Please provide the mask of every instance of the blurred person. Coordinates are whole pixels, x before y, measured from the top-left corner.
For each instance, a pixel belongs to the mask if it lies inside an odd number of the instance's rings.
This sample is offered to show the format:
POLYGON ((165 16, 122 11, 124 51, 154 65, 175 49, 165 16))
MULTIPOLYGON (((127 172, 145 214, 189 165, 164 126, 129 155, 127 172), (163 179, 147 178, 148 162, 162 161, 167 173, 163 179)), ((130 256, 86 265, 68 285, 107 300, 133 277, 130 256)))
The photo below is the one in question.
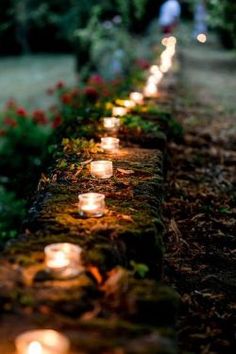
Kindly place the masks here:
POLYGON ((193 34, 194 38, 197 38, 199 34, 207 34, 207 13, 206 4, 204 0, 199 0, 196 5, 194 11, 194 27, 193 34))
POLYGON ((161 5, 160 9, 159 18, 159 24, 164 34, 171 34, 177 25, 181 14, 181 8, 180 4, 178 0, 167 0, 161 5))

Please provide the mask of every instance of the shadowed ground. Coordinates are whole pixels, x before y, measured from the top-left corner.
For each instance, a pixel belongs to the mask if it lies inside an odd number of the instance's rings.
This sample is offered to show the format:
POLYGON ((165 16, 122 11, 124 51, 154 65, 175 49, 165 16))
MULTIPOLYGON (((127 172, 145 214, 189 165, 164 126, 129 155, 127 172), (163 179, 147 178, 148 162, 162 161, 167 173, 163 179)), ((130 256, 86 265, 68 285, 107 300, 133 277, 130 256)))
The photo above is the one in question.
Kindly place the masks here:
POLYGON ((166 275, 170 283, 174 283, 182 298, 182 305, 178 327, 181 353, 233 353, 235 313, 234 295, 236 290, 236 281, 234 269, 235 259, 235 237, 236 225, 235 218, 236 214, 235 205, 236 197, 235 192, 236 138, 236 102, 235 98, 236 80, 236 57, 234 52, 223 51, 212 39, 208 45, 191 45, 181 48, 181 68, 180 79, 175 98, 175 114, 186 129, 183 144, 169 144, 169 150, 171 157, 171 164, 168 176, 168 196, 164 206, 167 226, 169 224, 165 240, 167 244, 166 275))

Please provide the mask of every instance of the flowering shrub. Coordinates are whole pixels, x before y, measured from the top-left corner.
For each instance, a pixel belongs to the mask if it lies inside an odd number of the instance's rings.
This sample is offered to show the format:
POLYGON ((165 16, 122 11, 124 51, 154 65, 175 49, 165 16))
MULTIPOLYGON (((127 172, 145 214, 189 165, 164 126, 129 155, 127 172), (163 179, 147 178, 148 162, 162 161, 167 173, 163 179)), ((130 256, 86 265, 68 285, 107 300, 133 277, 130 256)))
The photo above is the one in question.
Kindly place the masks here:
MULTIPOLYGON (((29 196, 35 187, 40 175, 42 163, 47 156, 49 141, 55 128, 56 128, 63 122, 57 108, 53 108, 47 113, 40 109, 34 111, 30 113, 23 107, 17 105, 14 100, 9 100, 6 105, 4 111, 0 113, 0 216, 0 247, 2 241, 15 236, 16 230, 20 224, 25 213, 25 208, 27 204, 25 200, 25 196, 29 196)), ((63 85, 58 83, 58 89, 62 89, 63 85)))
MULTIPOLYGON (((4 111, 0 113, 0 186, 2 195, 4 190, 4 195, 8 195, 9 203, 17 198, 22 198, 29 194, 37 182, 40 172, 41 165, 47 153, 47 149, 48 143, 53 131, 62 121, 57 111, 52 112, 46 114, 43 110, 36 110, 31 113, 27 112, 23 107, 19 106, 11 99, 6 105, 4 111)), ((22 203, 15 203, 12 206, 16 213, 17 204, 22 207, 22 203)))

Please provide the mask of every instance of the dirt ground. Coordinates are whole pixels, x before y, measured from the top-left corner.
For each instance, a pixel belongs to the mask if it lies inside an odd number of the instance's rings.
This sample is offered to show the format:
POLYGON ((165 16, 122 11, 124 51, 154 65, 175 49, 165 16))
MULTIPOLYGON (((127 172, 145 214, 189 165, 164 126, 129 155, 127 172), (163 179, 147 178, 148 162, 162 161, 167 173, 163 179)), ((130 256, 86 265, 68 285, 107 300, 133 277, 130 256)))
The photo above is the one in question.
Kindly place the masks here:
POLYGON ((236 102, 235 98, 236 86, 236 53, 224 51, 214 40, 205 45, 190 45, 180 48, 180 61, 181 67, 179 81, 175 97, 175 115, 185 128, 184 142, 177 144, 171 142, 169 146, 170 162, 167 184, 167 197, 164 206, 164 212, 167 228, 165 239, 166 248, 165 272, 166 280, 174 285, 181 296, 182 302, 179 315, 178 330, 180 353, 196 353, 200 354, 227 353, 234 353, 236 307, 235 303, 236 283, 235 263, 236 259, 236 244, 235 240, 236 222, 236 181, 235 177, 236 155, 236 102))
POLYGON ((52 97, 46 95, 46 90, 54 85, 58 80, 62 80, 69 84, 74 84, 76 77, 74 69, 75 65, 73 56, 69 55, 46 55, 37 55, 17 57, 12 57, 0 58, 0 110, 9 98, 14 98, 22 105, 29 109, 34 108, 44 108, 50 106, 54 101, 52 97))

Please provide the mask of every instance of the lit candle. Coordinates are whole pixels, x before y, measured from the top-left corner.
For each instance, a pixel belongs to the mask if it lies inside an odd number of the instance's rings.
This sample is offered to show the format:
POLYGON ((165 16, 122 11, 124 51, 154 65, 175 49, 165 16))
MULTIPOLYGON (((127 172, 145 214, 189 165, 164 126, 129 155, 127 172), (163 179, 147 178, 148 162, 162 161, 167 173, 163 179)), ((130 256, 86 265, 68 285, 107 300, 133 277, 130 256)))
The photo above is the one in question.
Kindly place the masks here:
POLYGON ((46 246, 44 250, 45 254, 45 263, 47 268, 51 274, 57 278, 68 279, 66 278, 71 278, 76 276, 80 273, 82 269, 81 260, 81 255, 82 249, 78 246, 73 244, 67 243, 57 243, 46 246))
POLYGON ((113 176, 113 165, 112 161, 102 160, 98 160, 100 161, 92 161, 90 164, 90 170, 91 174, 94 178, 98 178, 105 179, 109 178, 113 176))
POLYGON ((145 87, 144 88, 144 96, 147 97, 151 98, 152 97, 156 97, 158 92, 157 86, 153 83, 147 83, 145 87))
POLYGON ((126 107, 127 109, 131 109, 134 108, 136 104, 135 103, 133 100, 124 100, 123 104, 125 108, 126 107))
POLYGON ((34 330, 26 332, 22 334, 17 337, 15 343, 17 351, 17 354, 68 354, 70 345, 68 338, 56 331, 47 329, 46 330, 42 330, 34 330))
POLYGON ((120 125, 120 118, 110 117, 107 117, 103 118, 103 125, 106 130, 115 131, 117 131, 119 129, 120 125))
POLYGON ((160 72, 160 70, 158 66, 156 65, 152 65, 150 68, 150 73, 154 75, 161 73, 160 72))
POLYGON ((206 34, 202 33, 201 33, 197 35, 197 40, 201 43, 206 43, 207 42, 207 38, 206 34))
POLYGON ((131 92, 130 95, 130 99, 135 102, 135 103, 140 105, 143 104, 143 98, 144 98, 142 93, 138 92, 131 92))
POLYGON ((163 60, 160 66, 160 68, 163 73, 167 73, 171 67, 172 65, 171 59, 169 58, 165 58, 167 59, 163 60))
POLYGON ((89 217, 100 217, 104 214, 105 208, 105 198, 104 194, 96 193, 85 193, 79 195, 79 211, 82 216, 89 217))
POLYGON ((112 114, 114 117, 118 116, 122 116, 126 115, 128 111, 126 107, 120 107, 116 106, 115 107, 114 106, 112 110, 112 114))
POLYGON ((107 152, 112 152, 110 153, 117 151, 119 148, 119 140, 118 138, 108 137, 103 137, 105 138, 101 138, 101 148, 107 152))

